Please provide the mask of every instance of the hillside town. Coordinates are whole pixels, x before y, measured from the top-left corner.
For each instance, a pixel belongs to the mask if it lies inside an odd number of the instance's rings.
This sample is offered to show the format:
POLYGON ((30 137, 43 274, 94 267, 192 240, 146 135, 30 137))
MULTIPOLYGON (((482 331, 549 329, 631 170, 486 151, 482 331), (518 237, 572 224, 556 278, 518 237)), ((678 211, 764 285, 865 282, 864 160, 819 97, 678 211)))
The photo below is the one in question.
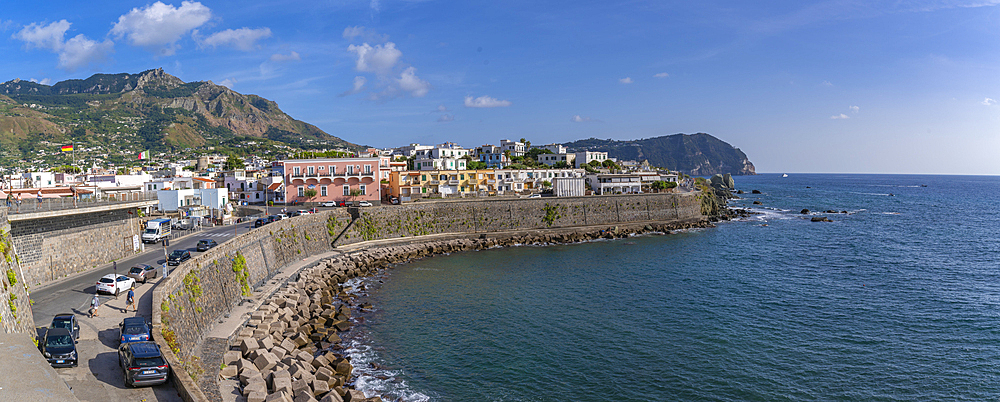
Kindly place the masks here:
MULTIPOLYGON (((604 152, 569 152, 560 144, 533 145, 528 141, 511 141, 503 138, 498 144, 466 148, 452 142, 435 145, 409 144, 401 147, 381 149, 369 148, 360 152, 345 149, 296 152, 283 159, 268 160, 255 156, 243 158, 233 155, 205 155, 193 160, 155 162, 144 152, 137 157, 148 162, 138 166, 77 167, 71 165, 56 169, 8 173, 4 175, 0 194, 15 213, 33 211, 40 205, 56 202, 77 204, 96 201, 157 200, 160 212, 181 212, 182 216, 208 217, 219 220, 230 219, 234 206, 245 205, 296 206, 348 206, 389 205, 440 199, 478 197, 557 197, 673 191, 682 174, 652 167, 646 162, 614 160, 604 152)), ((63 146, 65 152, 72 153, 72 146, 63 146)))

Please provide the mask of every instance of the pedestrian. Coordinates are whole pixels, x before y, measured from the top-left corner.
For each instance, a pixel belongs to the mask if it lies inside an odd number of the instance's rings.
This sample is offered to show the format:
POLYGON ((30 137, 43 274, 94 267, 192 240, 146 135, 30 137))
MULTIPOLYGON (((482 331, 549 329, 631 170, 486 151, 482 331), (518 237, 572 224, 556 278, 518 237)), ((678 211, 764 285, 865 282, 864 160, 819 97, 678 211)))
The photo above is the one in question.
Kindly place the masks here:
POLYGON ((13 202, 13 198, 12 194, 8 192, 6 198, 6 204, 9 209, 11 207, 13 202))
POLYGON ((17 193, 16 198, 17 211, 19 214, 21 204, 22 202, 20 193, 17 193))
POLYGON ((133 312, 136 312, 137 310, 134 300, 134 284, 129 290, 127 294, 126 302, 127 302, 126 306, 124 310, 126 312, 129 305, 131 305, 133 309, 133 312))
POLYGON ((118 300, 120 294, 120 290, 119 283, 117 283, 117 278, 116 276, 115 293, 115 300, 118 300))
POLYGON ((40 206, 42 203, 42 195, 40 189, 37 192, 37 197, 38 205, 40 206))
POLYGON ((70 188, 72 195, 74 209, 75 208, 77 207, 77 201, 78 193, 77 189, 75 185, 71 186, 70 187, 70 188))
POLYGON ((96 294, 95 293, 94 297, 91 302, 91 308, 89 312, 91 318, 96 317, 98 317, 98 308, 100 304, 98 295, 96 294))

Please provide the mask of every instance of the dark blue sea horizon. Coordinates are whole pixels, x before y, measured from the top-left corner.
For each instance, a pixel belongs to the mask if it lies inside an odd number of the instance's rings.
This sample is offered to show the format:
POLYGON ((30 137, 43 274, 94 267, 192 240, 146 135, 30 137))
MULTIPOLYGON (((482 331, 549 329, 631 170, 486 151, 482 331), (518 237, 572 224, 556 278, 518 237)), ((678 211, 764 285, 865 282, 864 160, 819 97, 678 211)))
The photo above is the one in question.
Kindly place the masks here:
POLYGON ((434 257, 398 266, 368 281, 362 298, 376 307, 346 337, 359 377, 357 386, 392 401, 576 401, 757 400, 974 401, 1000 399, 1000 328, 1000 265, 996 257, 1000 241, 999 176, 811 174, 736 176, 736 188, 746 192, 729 204, 761 213, 745 220, 720 223, 716 228, 569 245, 499 249, 434 257), (811 222, 813 216, 828 216, 833 222, 811 222))

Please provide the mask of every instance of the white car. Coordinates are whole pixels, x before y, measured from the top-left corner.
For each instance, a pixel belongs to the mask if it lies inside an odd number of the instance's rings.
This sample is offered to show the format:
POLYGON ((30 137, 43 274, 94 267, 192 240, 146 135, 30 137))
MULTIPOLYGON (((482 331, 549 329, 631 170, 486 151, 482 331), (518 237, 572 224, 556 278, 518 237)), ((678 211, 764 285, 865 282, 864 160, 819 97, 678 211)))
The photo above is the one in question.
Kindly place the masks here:
POLYGON ((374 205, 367 201, 360 201, 358 204, 358 206, 363 207, 370 207, 374 205))
POLYGON ((537 198, 541 198, 541 195, 539 194, 532 194, 527 197, 527 198, 532 199, 537 198))
POLYGON ((122 275, 109 274, 102 277, 96 284, 96 292, 101 293, 116 294, 116 289, 122 293, 125 293, 135 285, 135 279, 122 275))
POLYGON ((337 206, 337 202, 333 201, 326 201, 328 202, 323 202, 319 204, 320 206, 325 207, 335 207, 337 206))

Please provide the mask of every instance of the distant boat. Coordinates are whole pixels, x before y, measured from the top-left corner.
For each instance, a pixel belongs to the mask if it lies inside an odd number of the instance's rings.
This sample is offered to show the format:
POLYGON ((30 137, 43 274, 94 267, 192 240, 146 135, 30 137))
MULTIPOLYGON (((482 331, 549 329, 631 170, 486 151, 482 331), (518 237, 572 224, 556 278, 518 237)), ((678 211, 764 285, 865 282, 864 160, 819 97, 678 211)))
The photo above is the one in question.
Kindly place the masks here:
POLYGON ((789 176, 787 174, 783 174, 782 176, 783 178, 787 178, 789 176))

